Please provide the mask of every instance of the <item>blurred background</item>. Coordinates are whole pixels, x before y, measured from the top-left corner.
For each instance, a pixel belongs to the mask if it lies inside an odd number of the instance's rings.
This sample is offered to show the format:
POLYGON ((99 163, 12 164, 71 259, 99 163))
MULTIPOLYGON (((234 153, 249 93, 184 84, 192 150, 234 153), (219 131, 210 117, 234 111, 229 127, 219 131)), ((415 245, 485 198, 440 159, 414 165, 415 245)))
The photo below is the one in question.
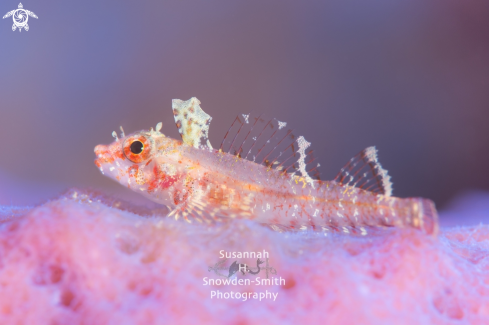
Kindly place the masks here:
MULTIPOLYGON (((23 8, 34 12, 40 19, 29 18, 30 31, 12 32, 12 17, 0 21, 0 204, 31 205, 55 197, 64 190, 73 187, 96 189, 129 200, 144 200, 100 173, 93 163, 95 145, 112 143, 111 133, 122 125, 127 133, 152 127, 162 120, 165 135, 178 137, 171 110, 171 99, 198 97, 204 110, 213 117, 210 132, 211 143, 218 145, 236 114, 254 110, 284 121, 312 143, 321 164, 322 179, 331 179, 350 158, 367 146, 377 145, 381 163, 389 172, 394 183, 394 195, 402 197, 419 196, 432 198, 441 209, 459 193, 469 190, 489 190, 489 1, 425 1, 334 1, 240 0, 90 1, 26 1, 23 8)), ((19 0, 0 2, 0 15, 17 8, 19 0)))

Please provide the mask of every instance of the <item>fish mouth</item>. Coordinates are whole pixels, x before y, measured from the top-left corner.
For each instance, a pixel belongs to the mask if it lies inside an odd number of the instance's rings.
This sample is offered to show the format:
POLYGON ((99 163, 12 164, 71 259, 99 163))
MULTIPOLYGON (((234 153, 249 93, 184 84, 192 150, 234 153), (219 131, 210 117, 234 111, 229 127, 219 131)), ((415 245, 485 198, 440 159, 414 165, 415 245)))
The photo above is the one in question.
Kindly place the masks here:
POLYGON ((123 161, 126 159, 122 151, 121 141, 116 141, 109 145, 98 145, 94 148, 95 156, 96 154, 95 164, 99 169, 105 164, 113 164, 117 160, 123 161))
POLYGON ((115 158, 110 149, 109 146, 105 145, 97 145, 94 150, 96 157, 95 162, 94 160, 95 165, 99 168, 101 168, 103 164, 110 163, 114 162, 115 158))

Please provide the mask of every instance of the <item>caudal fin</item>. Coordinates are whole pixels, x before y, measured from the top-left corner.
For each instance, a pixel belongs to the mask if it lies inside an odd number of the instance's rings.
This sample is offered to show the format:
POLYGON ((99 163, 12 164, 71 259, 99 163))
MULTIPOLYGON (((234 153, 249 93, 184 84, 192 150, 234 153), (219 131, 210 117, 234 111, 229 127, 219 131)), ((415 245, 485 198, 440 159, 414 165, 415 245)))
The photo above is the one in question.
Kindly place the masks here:
POLYGON ((437 236, 438 231, 438 214, 433 201, 426 199, 420 199, 420 223, 419 228, 424 232, 429 235, 437 236))

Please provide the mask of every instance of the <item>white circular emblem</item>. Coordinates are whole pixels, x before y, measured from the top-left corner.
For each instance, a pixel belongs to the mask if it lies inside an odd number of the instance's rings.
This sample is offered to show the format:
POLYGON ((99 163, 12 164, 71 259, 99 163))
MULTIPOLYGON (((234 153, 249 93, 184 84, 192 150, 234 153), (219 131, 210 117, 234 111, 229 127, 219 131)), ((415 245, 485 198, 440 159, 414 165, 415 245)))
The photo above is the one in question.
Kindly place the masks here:
POLYGON ((4 19, 11 16, 12 16, 13 20, 12 30, 14 31, 18 28, 19 32, 24 28, 27 32, 29 29, 29 25, 27 24, 28 20, 29 15, 30 16, 37 19, 38 17, 31 11, 23 9, 23 5, 19 2, 18 8, 10 11, 2 17, 4 19))
POLYGON ((23 28, 27 23, 28 19, 28 15, 26 11, 22 9, 18 9, 14 12, 13 16, 13 20, 15 25, 19 28, 23 28))

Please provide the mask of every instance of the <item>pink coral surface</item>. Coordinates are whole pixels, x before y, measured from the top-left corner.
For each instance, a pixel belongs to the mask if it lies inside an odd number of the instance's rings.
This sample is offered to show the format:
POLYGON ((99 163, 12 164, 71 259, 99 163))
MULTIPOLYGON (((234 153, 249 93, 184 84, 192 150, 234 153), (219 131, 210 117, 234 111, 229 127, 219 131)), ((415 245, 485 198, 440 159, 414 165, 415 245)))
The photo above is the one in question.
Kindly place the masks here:
MULTIPOLYGON (((249 324, 253 323, 284 324, 310 323, 319 324, 489 324, 489 225, 459 228, 443 228, 437 239, 412 230, 387 230, 375 236, 356 237, 316 233, 277 233, 250 221, 236 220, 213 226, 190 224, 152 215, 150 211, 133 209, 119 202, 77 192, 71 193, 30 210, 3 207, 0 229, 0 324, 193 324, 200 323, 249 324), (220 261, 220 250, 229 252, 268 251, 270 264, 276 271, 275 277, 285 280, 279 285, 205 285, 204 278, 220 278, 209 267, 220 261), (227 292, 278 293, 275 299, 223 299, 210 298, 213 291, 227 292)), ((239 274, 236 279, 252 279, 257 276, 239 274)))

